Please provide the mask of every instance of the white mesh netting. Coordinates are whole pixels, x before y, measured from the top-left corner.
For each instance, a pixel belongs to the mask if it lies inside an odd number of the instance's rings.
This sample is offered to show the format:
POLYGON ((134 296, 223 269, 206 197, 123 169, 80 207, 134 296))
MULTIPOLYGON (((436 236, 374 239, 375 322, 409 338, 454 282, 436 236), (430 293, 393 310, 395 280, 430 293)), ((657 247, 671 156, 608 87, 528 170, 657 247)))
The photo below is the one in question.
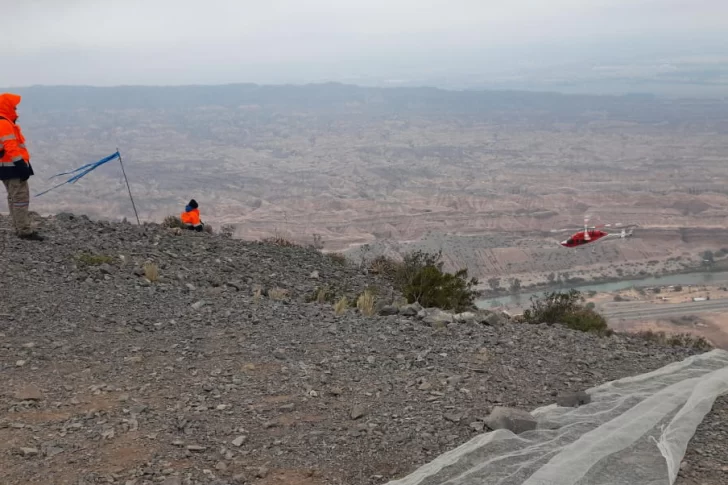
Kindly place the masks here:
POLYGON ((591 403, 577 408, 565 408, 552 405, 536 409, 532 413, 539 421, 539 429, 518 435, 503 430, 482 434, 459 447, 440 456, 403 479, 391 481, 387 485, 667 485, 674 483, 689 441, 718 396, 728 392, 728 351, 714 350, 664 367, 653 372, 615 381, 587 390, 592 398, 591 403))

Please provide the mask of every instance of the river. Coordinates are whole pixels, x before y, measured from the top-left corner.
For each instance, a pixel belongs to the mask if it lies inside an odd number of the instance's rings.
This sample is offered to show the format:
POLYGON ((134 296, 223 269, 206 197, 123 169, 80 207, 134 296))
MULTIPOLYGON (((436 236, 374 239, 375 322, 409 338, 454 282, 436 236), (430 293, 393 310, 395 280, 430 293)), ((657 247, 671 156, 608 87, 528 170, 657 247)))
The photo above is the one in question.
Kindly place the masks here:
POLYGON ((488 308, 496 306, 523 308, 530 306, 530 296, 540 296, 547 292, 559 290, 565 291, 572 288, 585 293, 590 291, 601 292, 611 292, 633 288, 679 285, 686 286, 692 285, 715 284, 724 282, 728 284, 728 270, 719 272, 698 272, 648 277, 644 278, 593 284, 586 284, 578 286, 563 285, 544 288, 536 292, 520 293, 479 300, 475 304, 480 308, 488 308))

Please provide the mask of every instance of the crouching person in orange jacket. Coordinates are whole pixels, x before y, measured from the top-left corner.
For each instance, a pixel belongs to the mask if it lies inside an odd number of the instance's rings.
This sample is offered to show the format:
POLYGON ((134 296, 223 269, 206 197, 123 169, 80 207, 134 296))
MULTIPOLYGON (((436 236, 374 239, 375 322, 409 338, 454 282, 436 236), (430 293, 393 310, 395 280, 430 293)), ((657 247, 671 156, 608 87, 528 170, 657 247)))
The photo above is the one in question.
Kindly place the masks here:
POLYGON ((28 180, 34 173, 30 163, 30 158, 21 129, 16 123, 18 118, 16 109, 21 100, 19 95, 5 93, 0 95, 0 179, 6 188, 10 215, 17 235, 23 239, 39 241, 45 239, 32 230, 29 214, 29 201, 30 197, 28 180))
POLYGON ((181 214, 180 219, 187 229, 194 230, 198 232, 202 232, 204 228, 204 224, 201 222, 199 209, 198 204, 193 198, 185 208, 185 211, 181 214))

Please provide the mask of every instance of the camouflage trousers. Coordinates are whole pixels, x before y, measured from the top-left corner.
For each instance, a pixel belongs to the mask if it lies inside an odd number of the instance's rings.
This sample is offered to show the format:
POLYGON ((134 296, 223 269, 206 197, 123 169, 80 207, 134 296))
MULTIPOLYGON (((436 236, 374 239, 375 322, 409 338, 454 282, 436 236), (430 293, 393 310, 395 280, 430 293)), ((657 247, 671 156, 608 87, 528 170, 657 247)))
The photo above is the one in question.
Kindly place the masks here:
POLYGON ((7 193, 8 204, 10 215, 16 231, 18 235, 26 235, 32 232, 29 214, 29 201, 30 197, 29 190, 29 185, 27 180, 23 181, 19 179, 10 179, 8 180, 3 180, 7 193))

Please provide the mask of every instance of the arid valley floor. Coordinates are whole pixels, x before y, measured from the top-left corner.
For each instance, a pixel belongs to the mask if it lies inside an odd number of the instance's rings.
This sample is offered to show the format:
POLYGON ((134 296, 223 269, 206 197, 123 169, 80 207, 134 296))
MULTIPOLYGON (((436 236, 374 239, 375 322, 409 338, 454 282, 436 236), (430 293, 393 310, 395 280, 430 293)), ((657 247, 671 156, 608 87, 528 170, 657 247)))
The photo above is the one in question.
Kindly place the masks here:
MULTIPOLYGON (((465 267, 489 289, 488 281, 498 280, 499 288, 508 289, 516 279, 521 288, 553 281, 597 281, 681 272, 701 267, 705 251, 717 252, 728 245, 728 175, 725 166, 728 143, 728 103, 724 100, 671 99, 648 96, 571 96, 543 93, 452 91, 421 88, 385 89, 328 84, 301 86, 259 86, 253 85, 164 88, 25 88, 22 120, 38 176, 31 182, 36 193, 59 182, 49 176, 121 150, 142 220, 157 220, 180 212, 190 197, 199 201, 204 220, 216 226, 233 225, 238 238, 255 240, 274 235, 349 255, 353 260, 414 249, 442 250, 449 269, 465 267), (592 224, 635 224, 634 238, 608 241, 574 251, 557 245, 568 233, 552 230, 581 227, 586 215, 592 224)), ((34 209, 42 213, 72 212, 110 219, 134 218, 118 165, 107 165, 72 186, 64 186, 32 201, 34 209)))

